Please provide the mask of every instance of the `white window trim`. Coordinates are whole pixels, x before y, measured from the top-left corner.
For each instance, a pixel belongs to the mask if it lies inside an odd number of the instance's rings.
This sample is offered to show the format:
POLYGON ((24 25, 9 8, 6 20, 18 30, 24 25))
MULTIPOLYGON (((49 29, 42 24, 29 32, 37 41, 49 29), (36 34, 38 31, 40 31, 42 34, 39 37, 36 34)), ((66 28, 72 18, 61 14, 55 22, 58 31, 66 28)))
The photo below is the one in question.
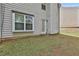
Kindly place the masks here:
POLYGON ((15 30, 15 23, 14 25, 15 21, 15 13, 12 13, 12 32, 16 31, 15 30))
POLYGON ((24 15, 24 30, 15 30, 15 13, 12 13, 12 32, 33 32, 34 30, 34 18, 33 16, 32 27, 33 27, 32 30, 26 30, 26 17, 25 19, 26 15, 24 15))
POLYGON ((26 31, 26 16, 24 14, 24 31, 26 31))
POLYGON ((33 18, 33 22, 32 20, 33 24, 32 26, 33 28, 32 30, 34 31, 34 16, 33 18))

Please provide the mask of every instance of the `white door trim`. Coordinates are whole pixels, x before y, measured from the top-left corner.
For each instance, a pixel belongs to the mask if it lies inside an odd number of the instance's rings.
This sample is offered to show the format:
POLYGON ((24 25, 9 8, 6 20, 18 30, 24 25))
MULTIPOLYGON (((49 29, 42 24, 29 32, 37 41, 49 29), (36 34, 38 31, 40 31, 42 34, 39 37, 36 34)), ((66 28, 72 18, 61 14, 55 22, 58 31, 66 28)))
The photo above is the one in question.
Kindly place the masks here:
MULTIPOLYGON (((46 31, 47 31, 47 21, 43 19, 42 21, 46 22, 44 24, 45 27, 44 27, 44 32, 42 32, 42 34, 46 34, 46 31)), ((42 25, 43 26, 43 25, 42 25)), ((43 27, 42 27, 43 28, 43 27)))

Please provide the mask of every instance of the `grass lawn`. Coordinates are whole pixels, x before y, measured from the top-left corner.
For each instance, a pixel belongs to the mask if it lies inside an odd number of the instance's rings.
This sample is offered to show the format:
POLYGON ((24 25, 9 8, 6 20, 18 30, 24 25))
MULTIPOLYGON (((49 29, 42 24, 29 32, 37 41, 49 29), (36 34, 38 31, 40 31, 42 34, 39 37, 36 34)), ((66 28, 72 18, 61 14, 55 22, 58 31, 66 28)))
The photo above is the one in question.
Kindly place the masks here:
POLYGON ((36 56, 45 56, 50 55, 48 56, 55 55, 59 55, 57 56, 62 55, 79 55, 79 38, 78 37, 74 37, 65 35, 60 35, 62 34, 58 35, 50 35, 42 36, 30 37, 26 38, 28 37, 24 38, 23 38, 15 40, 4 42, 1 44, 0 45, 0 55, 4 55, 9 56, 7 55, 12 56, 33 56, 31 55, 36 56))
POLYGON ((79 37, 79 28, 61 28, 61 34, 72 36, 79 37))
POLYGON ((79 32, 61 32, 61 34, 72 36, 79 37, 79 32))

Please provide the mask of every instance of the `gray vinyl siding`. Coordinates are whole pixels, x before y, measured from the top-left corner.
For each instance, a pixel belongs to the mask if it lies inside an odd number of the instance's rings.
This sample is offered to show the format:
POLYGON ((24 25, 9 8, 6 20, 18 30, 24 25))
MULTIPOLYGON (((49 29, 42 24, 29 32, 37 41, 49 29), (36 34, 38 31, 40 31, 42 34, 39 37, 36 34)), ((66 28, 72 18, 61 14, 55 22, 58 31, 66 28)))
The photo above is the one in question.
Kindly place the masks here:
POLYGON ((4 36, 2 35, 3 31, 3 21, 4 13, 3 15, 4 11, 4 4, 2 2, 0 5, 0 37, 4 36))
POLYGON ((49 31, 46 31, 50 34, 53 34, 58 32, 58 13, 57 4, 55 3, 51 4, 47 4, 47 8, 46 11, 43 11, 41 8, 41 3, 17 3, 19 4, 15 3, 4 3, 5 7, 4 17, 3 30, 3 37, 13 37, 12 26, 12 20, 13 22, 12 17, 12 9, 14 11, 23 12, 21 13, 31 14, 35 16, 34 21, 34 32, 31 33, 34 35, 38 35, 42 33, 42 19, 44 19, 48 20, 47 30, 49 31))
POLYGON ((2 32, 3 30, 2 35, 3 38, 8 37, 12 37, 12 26, 11 13, 10 8, 6 6, 8 5, 4 4, 4 16, 3 27, 2 32))
POLYGON ((0 5, 0 38, 1 36, 1 3, 0 5))
POLYGON ((58 15, 59 17, 58 12, 58 7, 56 3, 51 3, 53 4, 48 4, 47 7, 47 13, 48 25, 48 33, 50 34, 54 34, 59 32, 59 19, 58 15))
POLYGON ((51 24, 52 28, 51 26, 52 29, 51 30, 52 32, 50 33, 54 34, 59 32, 59 17, 58 12, 59 14, 58 9, 58 5, 56 4, 51 4, 51 20, 52 24, 51 22, 52 26, 51 24), (53 7, 52 8, 52 6, 53 6, 53 7))
POLYGON ((46 19, 48 20, 47 29, 47 33, 50 34, 51 28, 51 26, 50 21, 51 23, 50 18, 50 14, 51 16, 50 12, 51 14, 50 9, 50 3, 49 3, 45 6, 47 6, 46 10, 47 8, 46 13, 46 19))
POLYGON ((5 9, 4 18, 3 31, 3 37, 12 37, 13 36, 12 27, 12 10, 21 12, 35 15, 35 17, 34 22, 35 20, 34 25, 34 30, 35 30, 33 34, 37 35, 40 34, 41 34, 41 23, 40 25, 41 21, 41 4, 36 4, 30 3, 32 4, 28 3, 30 4, 26 3, 28 4, 20 4, 12 3, 10 4, 8 3, 3 4, 5 5, 5 9))

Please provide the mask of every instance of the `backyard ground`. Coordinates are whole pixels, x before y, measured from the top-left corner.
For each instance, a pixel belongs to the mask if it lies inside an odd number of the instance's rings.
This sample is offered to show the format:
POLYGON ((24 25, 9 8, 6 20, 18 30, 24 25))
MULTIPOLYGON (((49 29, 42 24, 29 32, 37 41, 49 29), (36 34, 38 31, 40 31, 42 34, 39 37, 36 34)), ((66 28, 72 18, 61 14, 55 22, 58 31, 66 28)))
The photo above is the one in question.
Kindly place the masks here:
POLYGON ((3 55, 8 56, 8 55, 11 56, 67 56, 78 55, 79 57, 79 38, 78 37, 74 37, 61 34, 57 34, 59 35, 52 35, 38 36, 30 37, 26 37, 19 39, 21 38, 18 38, 15 40, 3 42, 4 43, 0 44, 0 55, 5 56, 3 55))
POLYGON ((61 32, 60 30, 61 34, 72 36, 79 37, 79 28, 61 28, 61 32))

